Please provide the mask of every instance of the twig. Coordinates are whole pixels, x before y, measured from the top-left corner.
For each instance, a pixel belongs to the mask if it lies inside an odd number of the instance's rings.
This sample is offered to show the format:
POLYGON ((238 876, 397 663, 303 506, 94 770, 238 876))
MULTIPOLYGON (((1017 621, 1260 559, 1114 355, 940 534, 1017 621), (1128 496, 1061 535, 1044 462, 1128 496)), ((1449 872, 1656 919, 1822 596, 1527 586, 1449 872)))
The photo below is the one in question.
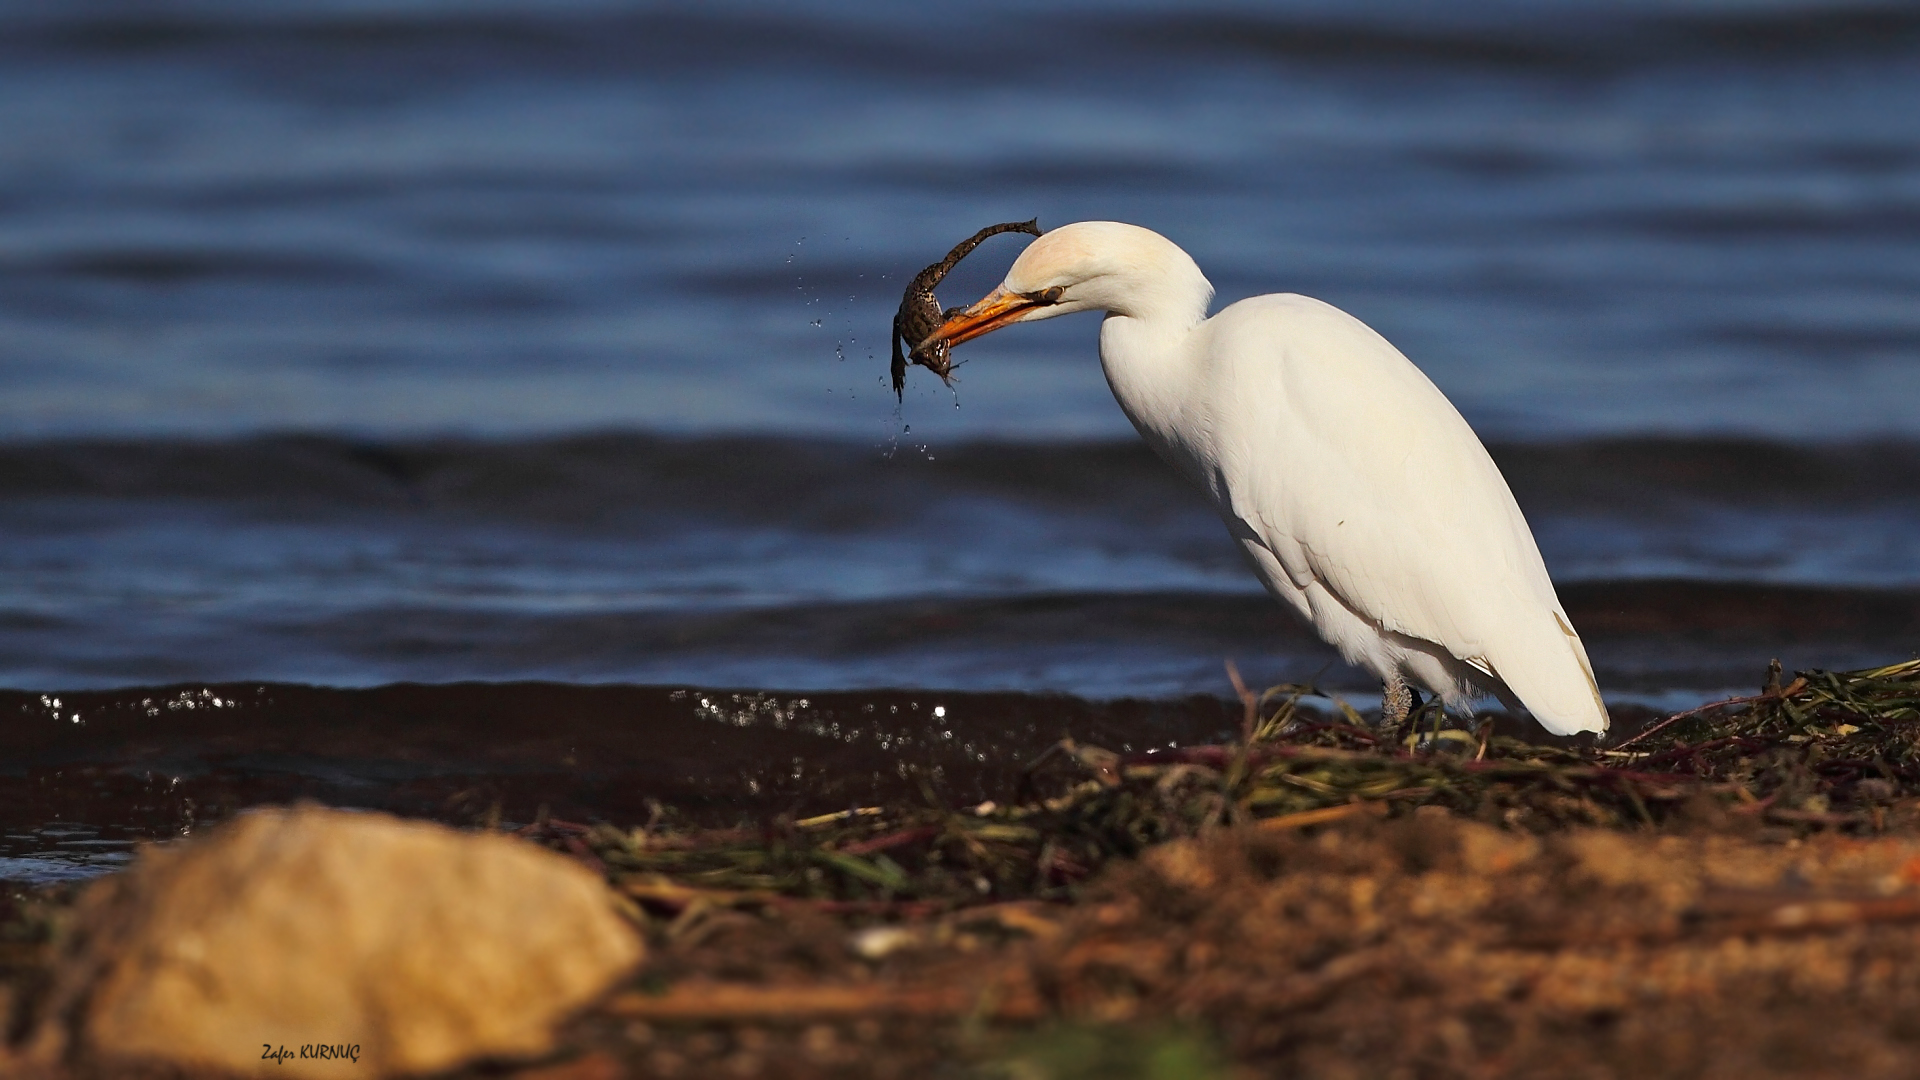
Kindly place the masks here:
POLYGON ((1808 933, 1836 930, 1863 924, 1920 921, 1920 897, 1880 899, 1806 899, 1781 902, 1762 912, 1733 916, 1713 916, 1697 911, 1677 924, 1626 928, 1602 934, 1580 935, 1552 932, 1515 935, 1508 943, 1513 947, 1555 949, 1588 947, 1637 942, 1650 943, 1674 941, 1690 937, 1722 937, 1750 935, 1808 933))
POLYGON ((812 817, 793 822, 795 828, 806 829, 848 820, 857 817, 876 816, 885 812, 883 807, 861 807, 812 817))
POLYGON ((862 856, 884 851, 936 837, 943 831, 941 825, 927 825, 902 830, 878 837, 848 844, 838 849, 843 854, 862 856))
MULTIPOLYGON (((1741 704, 1750 704, 1766 699, 1772 695, 1766 694, 1732 698, 1705 704, 1694 709, 1674 714, 1666 719, 1624 740, 1612 748, 1616 751, 1647 738, 1667 728, 1680 721, 1718 709, 1741 704)), ((1796 680, 1796 686, 1804 686, 1804 680, 1796 680)))
POLYGON ((1763 813, 1767 820, 1780 822, 1832 826, 1863 825, 1870 823, 1870 815, 1837 813, 1786 809, 1768 809, 1763 813))
POLYGON ((1243 705, 1244 713, 1243 720, 1242 747, 1250 746, 1258 726, 1258 700, 1245 684, 1233 660, 1229 658, 1225 660, 1226 672, 1237 696, 1243 705))
POLYGON ((706 903, 716 907, 754 907, 770 909, 807 910, 827 914, 885 915, 911 919, 924 917, 953 909, 954 902, 937 900, 846 900, 797 897, 766 889, 732 890, 693 887, 666 880, 624 880, 618 884, 619 890, 632 899, 674 912, 682 911, 696 903, 706 903))
POLYGON ((564 845, 571 854, 596 874, 604 877, 607 871, 606 864, 585 842, 579 835, 569 834, 562 837, 564 845))
POLYGON ((1387 809, 1383 802, 1353 802, 1347 804, 1293 813, 1259 820, 1255 823, 1257 828, 1265 830, 1279 830, 1305 827, 1340 820, 1358 815, 1384 816, 1387 809))
POLYGON ((729 984, 681 984, 658 996, 629 991, 614 996, 601 1007, 602 1012, 619 1018, 650 1021, 801 1020, 835 1019, 879 1015, 946 1017, 980 1014, 996 1020, 1033 1020, 1045 1015, 1045 1005, 1031 989, 1015 984, 979 987, 903 987, 885 984, 772 986, 729 984))

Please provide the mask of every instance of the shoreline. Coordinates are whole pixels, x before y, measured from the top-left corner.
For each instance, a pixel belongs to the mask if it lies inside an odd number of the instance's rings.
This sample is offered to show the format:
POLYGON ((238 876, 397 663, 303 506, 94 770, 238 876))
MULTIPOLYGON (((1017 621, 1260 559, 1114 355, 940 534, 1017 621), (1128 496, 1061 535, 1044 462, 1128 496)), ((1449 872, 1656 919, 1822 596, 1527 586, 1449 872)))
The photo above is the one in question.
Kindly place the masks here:
MULTIPOLYGON (((1910 760, 1919 661, 1867 672, 1803 672, 1720 707, 1658 721, 1600 748, 1484 722, 1407 751, 1291 695, 1128 718, 1131 731, 1226 725, 1227 742, 1118 751, 1041 732, 1032 715, 1004 731, 1053 748, 985 777, 998 801, 960 803, 961 779, 934 769, 905 775, 886 799, 802 818, 796 808, 726 823, 654 801, 641 816, 570 820, 544 804, 525 825, 502 819, 502 803, 469 807, 466 833, 506 835, 568 857, 611 885, 644 941, 647 961, 562 1026, 533 1060, 481 1062, 447 1075, 585 1078, 730 1073, 766 1077, 903 1076, 938 1065, 983 1078, 1048 1061, 1100 1062, 1098 1075, 1122 1075, 1138 1055, 1183 1055, 1185 1076, 1229 1078, 1249 1068, 1334 1077, 1341 1062, 1489 1076, 1528 1075, 1578 1059, 1610 1076, 1693 1076, 1703 1060, 1767 1063, 1772 1075, 1898 1076, 1909 1060, 1901 1020, 1920 999, 1920 984, 1883 975, 1920 948, 1920 780, 1910 760), (1826 1018, 1817 1031, 1799 1023, 1812 1001, 1826 1018), (1739 1034, 1759 1022, 1776 1035, 1758 1043, 1739 1034)), ((36 1080, 121 1076, 110 1052, 45 1008, 45 987, 72 983, 64 927, 103 907, 64 887, 9 895, 0 908, 0 996, 14 1040, 77 1048, 53 1061, 14 1041, 36 1080)), ((834 701, 799 708, 763 695, 664 691, 664 702, 711 713, 713 729, 762 740, 835 733, 834 701)), ((256 724, 263 704, 189 695, 156 708, 200 724, 202 740, 285 767, 298 723, 256 724), (236 733, 268 726, 283 735, 277 750, 237 745, 236 733)), ((902 699, 859 710, 896 735, 967 716, 969 702, 902 699)), ((470 705, 508 717, 554 687, 471 687, 470 705)), ((556 751, 582 728, 546 725, 508 752, 556 751)), ((135 736, 153 715, 97 709, 91 722, 135 736)), ((1055 719, 1092 736, 1102 721, 1055 697, 1055 719)), ((386 707, 397 713, 430 687, 384 688, 386 707)), ((901 754, 927 766, 951 740, 938 738, 901 754)), ((355 695, 308 690, 309 716, 355 695)), ((151 1066, 141 1076, 204 1075, 151 1066)))

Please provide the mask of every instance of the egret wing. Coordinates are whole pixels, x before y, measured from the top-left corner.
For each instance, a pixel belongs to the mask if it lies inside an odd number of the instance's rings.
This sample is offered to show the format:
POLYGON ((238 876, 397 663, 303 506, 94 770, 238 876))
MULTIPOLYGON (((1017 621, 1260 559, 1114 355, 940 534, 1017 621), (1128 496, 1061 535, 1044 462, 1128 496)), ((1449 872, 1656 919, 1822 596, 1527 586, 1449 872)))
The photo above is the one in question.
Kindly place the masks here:
POLYGON ((1269 547, 1291 576, 1309 575, 1356 613, 1383 628, 1432 643, 1503 682, 1552 730, 1603 728, 1604 713, 1585 653, 1559 602, 1524 517, 1503 478, 1470 427, 1430 380, 1379 334, 1337 308, 1301 296, 1270 296, 1242 302, 1215 316, 1208 349, 1213 402, 1227 402, 1232 414, 1210 417, 1230 513, 1269 547))

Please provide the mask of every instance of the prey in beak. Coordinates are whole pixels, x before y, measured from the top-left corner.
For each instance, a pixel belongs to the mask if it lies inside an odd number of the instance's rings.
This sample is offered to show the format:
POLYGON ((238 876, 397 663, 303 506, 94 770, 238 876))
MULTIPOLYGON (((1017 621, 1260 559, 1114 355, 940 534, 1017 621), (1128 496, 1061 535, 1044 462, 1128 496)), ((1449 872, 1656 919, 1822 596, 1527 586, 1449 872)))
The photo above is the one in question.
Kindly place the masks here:
POLYGON ((1021 319, 1028 311, 1058 303, 1064 291, 1059 285, 1032 293, 1014 293, 1000 287, 972 306, 947 312, 947 317, 935 333, 922 343, 922 349, 937 342, 950 348, 984 335, 1021 319))
POLYGON ((942 321, 958 310, 943 312, 933 290, 952 268, 984 240, 1002 232, 1020 232, 1035 236, 1042 235, 1036 220, 990 225, 954 247, 941 262, 925 267, 908 285, 893 323, 892 344, 892 384, 898 398, 903 396, 905 376, 908 360, 932 370, 944 380, 949 378, 951 367, 949 344, 937 333, 942 321), (912 352, 903 356, 902 343, 912 352))

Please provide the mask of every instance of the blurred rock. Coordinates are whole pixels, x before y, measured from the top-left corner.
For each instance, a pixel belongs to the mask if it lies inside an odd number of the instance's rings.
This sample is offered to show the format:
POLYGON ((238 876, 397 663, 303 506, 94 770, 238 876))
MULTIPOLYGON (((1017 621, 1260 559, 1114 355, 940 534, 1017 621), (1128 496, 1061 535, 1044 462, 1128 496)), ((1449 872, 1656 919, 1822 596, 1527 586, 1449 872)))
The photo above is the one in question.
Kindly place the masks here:
POLYGON ((147 850, 133 870, 97 884, 82 900, 62 956, 34 1056, 100 1065, 140 1059, 166 1061, 182 1069, 290 1077, 369 1077, 438 1071, 475 1058, 537 1056, 553 1047, 553 1026, 640 962, 643 946, 600 878, 572 861, 518 840, 374 814, 303 808, 249 812, 196 841, 147 850))

